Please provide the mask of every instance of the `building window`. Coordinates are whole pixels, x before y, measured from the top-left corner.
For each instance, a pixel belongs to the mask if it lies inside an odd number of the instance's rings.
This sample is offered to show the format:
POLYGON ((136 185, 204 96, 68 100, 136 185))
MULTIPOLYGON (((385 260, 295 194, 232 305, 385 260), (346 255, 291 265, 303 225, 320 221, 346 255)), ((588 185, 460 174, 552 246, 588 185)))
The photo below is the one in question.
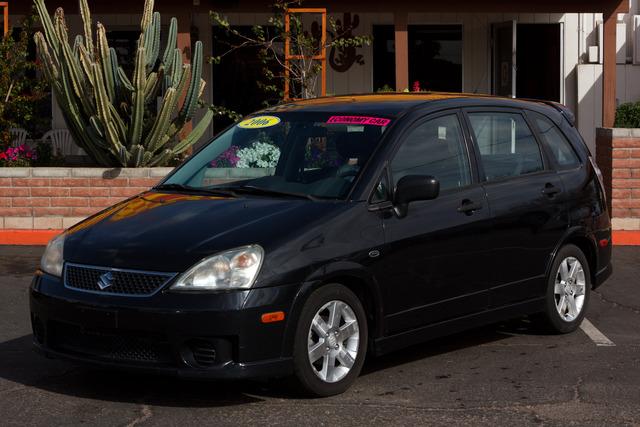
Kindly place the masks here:
MULTIPOLYGON (((462 25, 408 25, 409 53, 409 90, 461 92, 462 88, 462 25)), ((395 88, 395 42, 393 25, 374 25, 373 30, 373 63, 374 67, 373 76, 374 85, 373 90, 377 91, 383 88, 395 88)), ((402 90, 405 88, 396 88, 402 90)))
POLYGON ((373 37, 373 91, 390 91, 395 89, 395 46, 394 25, 374 25, 372 33, 373 37))
MULTIPOLYGON (((260 47, 250 46, 234 49, 235 46, 240 46, 244 41, 241 37, 237 36, 218 26, 213 26, 212 30, 213 34, 212 52, 213 56, 225 55, 219 64, 213 65, 213 82, 210 86, 214 105, 220 106, 244 115, 265 107, 265 106, 277 104, 280 100, 280 93, 267 92, 263 89, 263 85, 282 85, 282 78, 276 77, 272 80, 265 79, 265 66, 275 75, 280 77, 281 69, 274 60, 269 60, 266 65, 260 57, 260 47)), ((231 119, 224 117, 215 117, 214 122, 214 129, 216 133, 233 123, 231 119)), ((254 37, 252 26, 233 26, 233 29, 248 37, 254 37)), ((272 38, 275 33, 275 28, 271 26, 264 26, 267 39, 272 38)))
POLYGON ((416 86, 423 90, 453 92, 462 92, 462 27, 458 25, 414 25, 409 27, 409 82, 412 87, 416 86))

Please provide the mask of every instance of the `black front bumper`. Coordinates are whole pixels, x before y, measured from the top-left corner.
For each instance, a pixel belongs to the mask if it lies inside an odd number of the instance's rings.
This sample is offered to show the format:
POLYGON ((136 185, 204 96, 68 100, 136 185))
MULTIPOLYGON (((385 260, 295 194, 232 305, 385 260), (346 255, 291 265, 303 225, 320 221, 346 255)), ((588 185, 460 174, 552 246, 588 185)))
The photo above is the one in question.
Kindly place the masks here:
POLYGON ((47 356, 70 359, 74 361, 133 370, 169 374, 182 377, 231 379, 286 376, 292 372, 291 349, 287 338, 293 322, 287 315, 284 322, 261 323, 261 314, 280 310, 289 314, 300 285, 293 285, 228 292, 190 294, 165 291, 146 298, 100 295, 65 288, 60 279, 44 274, 37 274, 33 280, 30 292, 31 316, 36 349, 47 356))

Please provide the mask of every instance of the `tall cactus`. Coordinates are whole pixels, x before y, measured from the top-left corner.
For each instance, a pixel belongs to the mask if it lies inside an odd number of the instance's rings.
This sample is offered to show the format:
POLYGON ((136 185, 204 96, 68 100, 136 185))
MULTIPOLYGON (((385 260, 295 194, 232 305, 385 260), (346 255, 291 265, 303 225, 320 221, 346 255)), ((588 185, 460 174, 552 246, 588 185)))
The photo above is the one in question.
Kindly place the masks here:
POLYGON ((177 19, 171 18, 166 48, 160 49, 161 16, 154 10, 154 0, 145 0, 135 59, 135 68, 130 79, 119 64, 116 51, 109 46, 104 26, 97 22, 95 36, 87 0, 79 0, 81 16, 83 20, 83 34, 73 38, 73 45, 69 44, 69 37, 63 10, 58 7, 52 20, 43 0, 33 0, 45 30, 35 34, 35 42, 46 74, 69 129, 76 143, 81 147, 101 166, 136 167, 161 165, 191 147, 205 132, 213 117, 211 109, 182 141, 177 138, 191 122, 201 97, 205 82, 202 78, 203 51, 201 41, 196 42, 191 64, 183 64, 181 50, 177 48, 177 19), (159 95, 163 100, 157 102, 159 95))

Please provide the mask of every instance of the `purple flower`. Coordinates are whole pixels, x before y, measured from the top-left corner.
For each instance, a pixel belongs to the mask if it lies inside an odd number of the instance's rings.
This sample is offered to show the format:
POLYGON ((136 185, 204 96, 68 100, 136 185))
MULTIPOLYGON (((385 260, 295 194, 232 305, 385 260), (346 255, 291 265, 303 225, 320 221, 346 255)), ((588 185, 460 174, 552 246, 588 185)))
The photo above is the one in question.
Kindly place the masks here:
POLYGON ((236 155, 240 147, 233 145, 226 150, 222 153, 215 159, 210 162, 210 167, 216 168, 235 167, 240 158, 236 155))

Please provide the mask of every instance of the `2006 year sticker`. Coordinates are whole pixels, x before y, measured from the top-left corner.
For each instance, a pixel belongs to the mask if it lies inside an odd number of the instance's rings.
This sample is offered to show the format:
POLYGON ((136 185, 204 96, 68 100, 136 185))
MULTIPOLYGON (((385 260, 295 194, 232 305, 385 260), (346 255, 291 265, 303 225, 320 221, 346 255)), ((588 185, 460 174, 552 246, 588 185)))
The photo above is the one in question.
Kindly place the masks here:
POLYGON ((238 123, 238 127, 245 129, 257 129, 275 126, 280 123, 281 119, 275 116, 268 116, 258 116, 246 119, 238 123))

